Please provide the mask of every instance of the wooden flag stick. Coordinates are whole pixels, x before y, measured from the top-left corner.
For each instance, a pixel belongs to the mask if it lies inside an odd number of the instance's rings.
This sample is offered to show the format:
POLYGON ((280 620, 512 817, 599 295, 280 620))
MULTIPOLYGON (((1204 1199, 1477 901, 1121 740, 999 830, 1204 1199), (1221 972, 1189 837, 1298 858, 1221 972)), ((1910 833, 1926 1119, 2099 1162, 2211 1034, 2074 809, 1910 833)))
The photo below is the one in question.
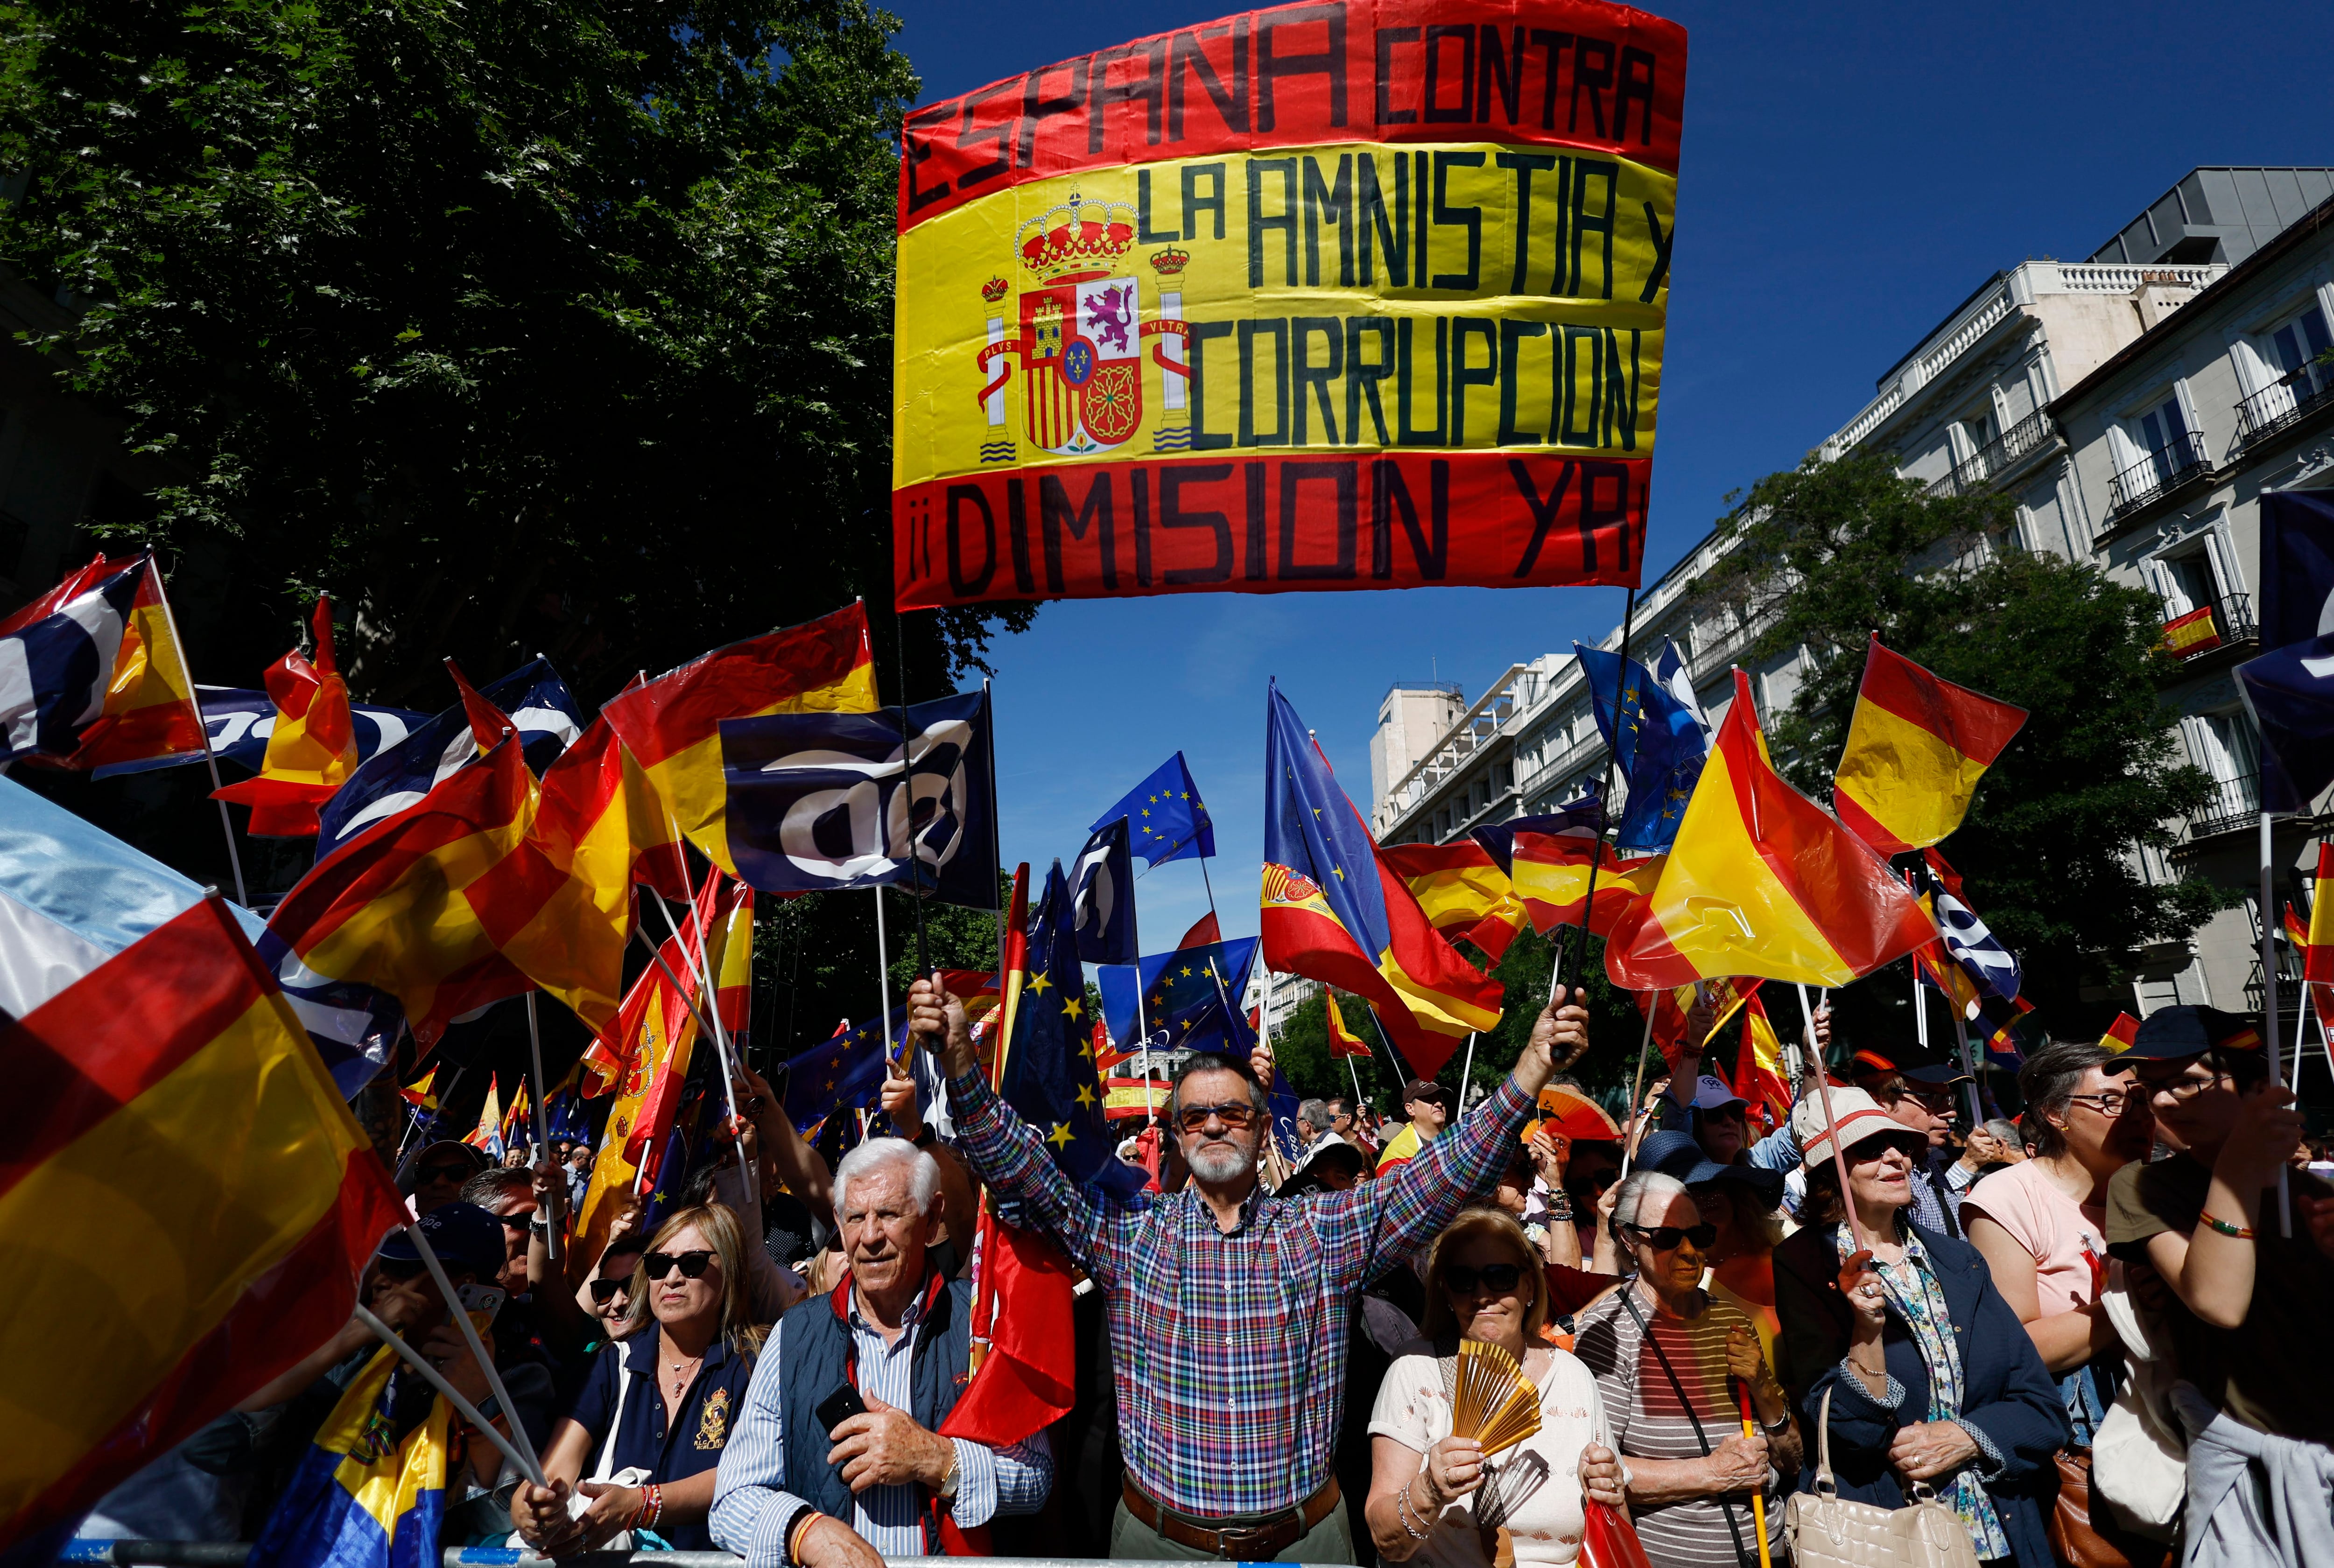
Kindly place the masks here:
POLYGON ((1629 1126, 1625 1130, 1620 1178, 1625 1180, 1628 1175, 1635 1150, 1640 1140, 1637 1121, 1649 1056, 1652 1050, 1654 1018, 1654 1008, 1648 1008, 1646 1015, 1630 1104, 1627 1109, 1629 1126))
POLYGON ((1798 983, 1798 992, 1803 1013, 1803 1025, 1837 1180, 1844 1207, 1858 1252, 1871 1250, 1856 1207, 1846 1161, 1829 1098, 1828 1070, 1822 1053, 1817 1046, 1812 1010, 1805 983, 1798 983))

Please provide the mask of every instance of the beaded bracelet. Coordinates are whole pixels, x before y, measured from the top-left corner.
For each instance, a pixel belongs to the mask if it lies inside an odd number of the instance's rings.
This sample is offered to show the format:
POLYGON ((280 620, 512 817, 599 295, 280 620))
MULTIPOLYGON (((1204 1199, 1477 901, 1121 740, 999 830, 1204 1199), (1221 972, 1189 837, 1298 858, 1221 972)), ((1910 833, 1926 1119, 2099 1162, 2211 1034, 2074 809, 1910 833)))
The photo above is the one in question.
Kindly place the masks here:
POLYGON ((2253 1239, 2255 1236, 2254 1230, 2222 1220, 2205 1212, 2200 1212, 2199 1219, 2205 1225, 2218 1233, 2238 1239, 2253 1239))
POLYGON ((645 1487, 647 1513, 645 1524, 652 1528, 661 1522, 662 1506, 661 1486, 657 1484, 650 1484, 645 1487))

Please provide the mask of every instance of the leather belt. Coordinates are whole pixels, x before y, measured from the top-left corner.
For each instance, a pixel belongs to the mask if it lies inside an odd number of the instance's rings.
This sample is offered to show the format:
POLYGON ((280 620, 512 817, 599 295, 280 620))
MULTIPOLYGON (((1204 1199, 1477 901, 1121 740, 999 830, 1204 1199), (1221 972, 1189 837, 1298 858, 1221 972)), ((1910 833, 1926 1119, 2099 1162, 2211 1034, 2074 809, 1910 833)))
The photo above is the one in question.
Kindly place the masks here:
POLYGON ((1342 1499, 1335 1475, 1302 1505, 1273 1514, 1233 1521, 1180 1514, 1153 1500, 1142 1490, 1130 1474, 1123 1474, 1123 1496, 1131 1515, 1172 1543, 1210 1554, 1224 1561, 1259 1562, 1273 1558, 1321 1522, 1342 1499))

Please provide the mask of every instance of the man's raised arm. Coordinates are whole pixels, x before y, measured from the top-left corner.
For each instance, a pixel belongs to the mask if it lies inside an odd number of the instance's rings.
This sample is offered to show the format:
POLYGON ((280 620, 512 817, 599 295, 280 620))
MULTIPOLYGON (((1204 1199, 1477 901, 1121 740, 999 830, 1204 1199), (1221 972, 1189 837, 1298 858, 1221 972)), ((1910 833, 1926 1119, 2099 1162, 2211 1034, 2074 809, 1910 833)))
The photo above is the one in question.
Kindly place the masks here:
POLYGON ((995 1092, 978 1062, 961 1003, 931 977, 919 977, 909 989, 908 1008, 911 1030, 938 1056, 945 1077, 958 1149, 976 1174, 998 1195, 1022 1203, 1077 1263, 1104 1286, 1115 1279, 1117 1260, 1114 1244, 1126 1217, 1074 1183, 1048 1157, 1042 1140, 995 1092))

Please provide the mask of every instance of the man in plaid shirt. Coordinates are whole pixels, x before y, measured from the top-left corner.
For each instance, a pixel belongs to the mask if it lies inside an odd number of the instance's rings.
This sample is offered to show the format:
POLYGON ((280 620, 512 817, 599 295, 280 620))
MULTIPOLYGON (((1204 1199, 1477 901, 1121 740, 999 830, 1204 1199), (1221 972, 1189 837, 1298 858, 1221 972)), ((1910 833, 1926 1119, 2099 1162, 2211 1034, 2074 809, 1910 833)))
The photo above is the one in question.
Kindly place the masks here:
POLYGON ((1333 1468, 1344 1398, 1350 1312, 1362 1286, 1425 1246, 1462 1207, 1490 1193, 1559 1056, 1567 1063, 1587 1048, 1587 1011, 1577 1005, 1543 1011, 1509 1079, 1471 1116, 1398 1171, 1345 1191, 1277 1200, 1257 1180, 1271 1058, 1261 1047, 1253 1064, 1223 1055, 1195 1054, 1177 1075, 1166 1119, 1192 1176, 1188 1186, 1144 1209, 1120 1207, 1074 1184, 1050 1159, 1043 1140, 998 1099, 978 1065, 961 1005, 927 979, 910 991, 911 1026, 940 1053, 960 1150, 998 1195, 1019 1201, 1107 1294, 1126 1475, 1113 1529, 1112 1557, 1352 1563, 1353 1545, 1333 1468))

